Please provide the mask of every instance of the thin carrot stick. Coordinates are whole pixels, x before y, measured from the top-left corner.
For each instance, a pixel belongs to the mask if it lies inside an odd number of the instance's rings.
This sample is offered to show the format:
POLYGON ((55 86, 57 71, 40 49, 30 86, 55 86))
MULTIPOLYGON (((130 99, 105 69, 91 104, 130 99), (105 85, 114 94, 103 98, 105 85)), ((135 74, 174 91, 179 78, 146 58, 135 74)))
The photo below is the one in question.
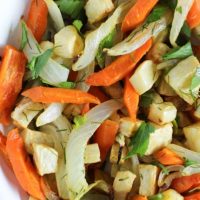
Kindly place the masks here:
POLYGON ((121 80, 130 72, 134 69, 136 65, 147 52, 148 52, 152 45, 152 39, 150 39, 141 47, 135 51, 129 54, 121 56, 118 58, 108 66, 102 70, 89 76, 86 81, 89 85, 96 86, 109 86, 121 80))
POLYGON ((65 103, 71 103, 78 104, 91 103, 98 104, 100 103, 99 99, 92 95, 88 93, 80 91, 80 90, 69 89, 57 88, 53 88, 38 86, 40 87, 35 87, 27 90, 22 93, 23 96, 30 98, 33 102, 50 103, 56 102, 65 103))

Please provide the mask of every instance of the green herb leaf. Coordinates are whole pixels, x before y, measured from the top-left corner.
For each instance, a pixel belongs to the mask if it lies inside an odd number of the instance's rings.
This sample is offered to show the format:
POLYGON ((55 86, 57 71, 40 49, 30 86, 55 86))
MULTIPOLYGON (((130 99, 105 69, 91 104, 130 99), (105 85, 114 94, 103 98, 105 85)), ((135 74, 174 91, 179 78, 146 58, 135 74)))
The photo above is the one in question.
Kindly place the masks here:
POLYGON ((116 33, 116 29, 112 29, 114 30, 107 36, 102 40, 99 46, 98 53, 97 51, 96 59, 100 67, 103 68, 105 65, 105 55, 106 55, 103 51, 104 48, 111 48, 113 45, 114 40, 116 33))
POLYGON ((146 23, 144 24, 149 24, 153 22, 158 21, 166 12, 168 8, 167 7, 163 5, 158 5, 160 6, 156 6, 147 18, 146 23))
POLYGON ((62 82, 57 85, 59 87, 63 88, 72 89, 76 87, 76 83, 75 82, 65 81, 67 82, 62 82))
POLYGON ((136 133, 131 140, 130 145, 132 148, 130 152, 128 153, 127 158, 128 158, 135 154, 140 154, 138 155, 143 156, 148 148, 150 135, 152 133, 156 130, 155 129, 150 123, 147 123, 143 122, 136 133))
POLYGON ((42 69, 47 63, 52 54, 53 50, 54 49, 49 49, 47 50, 43 53, 36 57, 33 57, 29 64, 28 63, 28 68, 31 70, 32 74, 32 78, 34 79, 38 78, 39 75, 42 69))
POLYGON ((191 30, 187 22, 184 22, 184 24, 181 30, 181 33, 187 37, 189 40, 191 36, 191 30))
POLYGON ((163 194, 159 193, 158 194, 148 197, 148 200, 162 200, 164 198, 163 194))
POLYGON ((187 167, 193 165, 198 164, 198 162, 191 160, 185 158, 184 166, 187 167))
POLYGON ((176 8, 176 11, 180 13, 181 15, 182 13, 182 7, 180 6, 176 8))
POLYGON ((80 32, 80 31, 83 26, 83 24, 81 20, 75 20, 74 19, 73 24, 79 32, 80 32))
POLYGON ((148 108, 153 102, 154 96, 154 91, 152 90, 147 91, 146 93, 142 94, 140 101, 140 106, 144 108, 148 108))
POLYGON ((26 25, 22 20, 21 26, 22 24, 22 37, 20 47, 21 52, 25 47, 28 42, 28 38, 27 33, 26 25))
POLYGON ((189 42, 184 45, 184 46, 172 49, 172 50, 163 56, 164 61, 165 60, 176 59, 182 59, 188 57, 193 54, 192 47, 191 48, 191 43, 189 42))
POLYGON ((74 128, 78 128, 86 122, 86 117, 84 116, 78 115, 76 116, 75 116, 73 121, 74 123, 74 128))
POLYGON ((62 13, 66 14, 73 18, 73 19, 77 19, 82 11, 83 11, 84 6, 85 2, 82 0, 59 0, 55 3, 57 3, 62 13))
POLYGON ((197 68, 197 70, 193 78, 192 79, 190 87, 190 93, 194 99, 195 101, 196 99, 198 95, 199 94, 195 94, 194 91, 200 84, 200 68, 197 68))

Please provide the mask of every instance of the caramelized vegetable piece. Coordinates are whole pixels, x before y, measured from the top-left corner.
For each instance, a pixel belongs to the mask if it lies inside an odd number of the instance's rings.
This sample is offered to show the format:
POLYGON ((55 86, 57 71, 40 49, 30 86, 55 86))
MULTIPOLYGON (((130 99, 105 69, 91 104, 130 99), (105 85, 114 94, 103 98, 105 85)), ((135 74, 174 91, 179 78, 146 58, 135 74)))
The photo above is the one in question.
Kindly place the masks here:
POLYGON ((24 54, 15 49, 14 47, 10 46, 6 46, 4 51, 3 60, 0 69, 0 80, 1 84, 0 85, 0 123, 4 123, 2 124, 7 125, 10 123, 10 116, 12 109, 13 109, 18 95, 21 90, 22 86, 22 82, 25 69, 26 60, 24 54))
POLYGON ((97 97, 101 102, 102 103, 110 99, 99 89, 100 88, 93 86, 95 87, 91 86, 93 87, 90 87, 89 93, 97 97))
POLYGON ((48 18, 48 9, 46 4, 44 0, 32 0, 31 3, 30 9, 28 15, 27 21, 27 25, 31 30, 37 41, 40 42, 46 30, 48 18))
POLYGON ((100 103, 99 99, 92 95, 85 92, 83 92, 79 90, 70 89, 56 88, 45 87, 39 86, 40 87, 35 87, 27 90, 22 93, 23 96, 30 98, 33 102, 50 103, 58 102, 61 103, 71 103, 78 104, 91 103, 98 104, 100 103))
POLYGON ((102 70, 89 76, 86 81, 89 85, 96 86, 109 86, 124 78, 129 73, 136 67, 136 65, 147 52, 148 52, 152 45, 152 39, 149 39, 145 44, 135 51, 129 54, 121 56, 118 58, 108 66, 102 70))
POLYGON ((144 21, 148 15, 151 11, 158 1, 159 0, 137 0, 136 2, 127 14, 124 19, 122 24, 122 28, 121 28, 123 32, 125 32, 129 31, 133 29, 144 21))
POLYGON ((22 139, 20 135, 19 134, 18 129, 12 129, 14 130, 10 131, 7 137, 6 151, 7 151, 12 167, 16 177, 18 180, 22 188, 32 196, 40 200, 44 200, 46 199, 42 191, 40 183, 40 177, 37 172, 35 168, 33 166, 25 150, 24 144, 22 139))
POLYGON ((119 124, 117 122, 109 120, 104 121, 102 124, 98 129, 94 135, 94 143, 98 143, 100 149, 101 157, 101 161, 104 162, 106 158, 107 154, 109 151, 111 147, 114 143, 115 142, 115 138, 119 128, 119 124))
POLYGON ((127 76, 125 80, 124 97, 124 103, 129 113, 129 115, 133 121, 136 121, 137 116, 137 112, 139 103, 139 95, 136 91, 131 84, 129 80, 129 76, 127 76))
POLYGON ((177 192, 182 193, 189 191, 191 189, 196 187, 200 185, 200 174, 194 174, 189 176, 185 176, 178 178, 174 179, 172 183, 171 187, 177 191, 177 192))
POLYGON ((193 4, 188 14, 187 18, 187 22, 191 29, 197 27, 199 24, 200 26, 200 0, 194 0, 193 4))
POLYGON ((184 197, 184 200, 200 200, 200 192, 196 192, 196 193, 191 194, 184 197))
POLYGON ((158 151, 155 153, 154 154, 154 158, 160 162, 161 164, 166 165, 182 165, 184 164, 184 160, 175 153, 169 149, 167 148, 163 148, 163 149, 158 151))

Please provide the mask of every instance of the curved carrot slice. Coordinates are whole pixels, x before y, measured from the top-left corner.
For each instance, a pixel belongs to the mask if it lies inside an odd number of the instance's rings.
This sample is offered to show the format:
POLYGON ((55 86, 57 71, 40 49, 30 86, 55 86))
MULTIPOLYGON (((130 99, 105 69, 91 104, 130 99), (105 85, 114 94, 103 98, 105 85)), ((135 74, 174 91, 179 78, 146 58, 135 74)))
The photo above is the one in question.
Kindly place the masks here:
POLYGON ((200 0, 194 0, 194 2, 188 14, 187 18, 187 22, 191 29, 197 27, 199 24, 200 26, 200 0))
POLYGON ((190 176, 185 176, 178 178, 174 179, 172 183, 171 187, 177 191, 177 192, 182 193, 189 191, 191 189, 196 187, 200 185, 200 174, 194 174, 190 176))
POLYGON ((125 80, 124 95, 124 103, 128 111, 130 116, 133 121, 136 121, 137 117, 137 114, 139 102, 139 95, 136 91, 131 84, 129 80, 129 76, 127 76, 125 80))
POLYGON ((154 158, 160 162, 161 164, 166 165, 182 165, 184 164, 184 160, 175 153, 169 149, 167 148, 163 148, 163 149, 158 151, 155 153, 154 154, 154 158))
POLYGON ((10 121, 10 115, 12 110, 14 106, 18 95, 21 90, 23 77, 25 70, 26 59, 23 53, 20 52, 13 47, 11 46, 6 46, 4 52, 3 59, 0 70, 0 123, 3 123, 4 125, 8 125, 10 121))
POLYGON ((80 90, 69 89, 57 88, 53 88, 38 86, 40 87, 35 87, 27 90, 22 93, 23 96, 30 98, 33 102, 50 103, 56 102, 65 103, 71 103, 78 104, 91 103, 98 104, 100 103, 99 99, 92 95, 88 93, 80 91, 80 90))
POLYGON ((197 193, 194 193, 190 195, 185 196, 184 199, 185 200, 200 200, 200 192, 195 192, 197 193))
POLYGON ((46 30, 47 25, 48 13, 48 9, 46 4, 44 0, 32 0, 31 3, 30 9, 28 14, 27 25, 31 30, 37 41, 40 42, 46 30))
POLYGON ((137 0, 136 2, 125 17, 122 23, 122 28, 121 28, 123 32, 125 32, 129 31, 133 29, 144 21, 148 15, 154 7, 157 4, 158 0, 137 0))
POLYGON ((98 143, 100 149, 101 157, 101 162, 104 162, 106 158, 107 154, 109 151, 111 147, 114 143, 115 142, 115 138, 119 128, 119 124, 117 122, 109 120, 106 120, 106 121, 102 123, 100 127, 99 127, 94 135, 94 142, 97 143, 98 143))
POLYGON ((10 131, 7 137, 7 141, 6 148, 14 173, 22 188, 32 196, 40 200, 45 200, 45 197, 42 191, 40 184, 40 177, 37 173, 36 169, 33 166, 25 150, 24 144, 22 139, 20 135, 19 134, 18 129, 13 129, 15 130, 10 131))
POLYGON ((130 72, 134 69, 136 65, 147 52, 148 52, 152 45, 152 39, 150 39, 141 47, 135 51, 129 54, 121 56, 118 58, 108 66, 102 70, 89 76, 86 81, 89 85, 96 86, 109 86, 115 83, 120 80, 121 80, 130 72))

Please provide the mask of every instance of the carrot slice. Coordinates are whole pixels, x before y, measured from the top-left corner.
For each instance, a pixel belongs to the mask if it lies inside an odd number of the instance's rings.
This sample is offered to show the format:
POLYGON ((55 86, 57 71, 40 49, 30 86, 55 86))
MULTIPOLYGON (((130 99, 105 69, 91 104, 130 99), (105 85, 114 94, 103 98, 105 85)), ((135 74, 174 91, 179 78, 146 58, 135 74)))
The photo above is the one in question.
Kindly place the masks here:
POLYGON ((94 135, 94 142, 97 143, 98 143, 100 149, 101 157, 101 161, 104 162, 106 158, 107 154, 109 151, 111 147, 114 143, 115 142, 115 138, 119 128, 119 124, 117 122, 109 120, 106 120, 106 121, 102 123, 100 127, 99 127, 94 135))
POLYGON ((57 88, 53 88, 38 86, 40 87, 35 87, 27 90, 22 93, 23 96, 30 98, 33 102, 50 103, 56 102, 65 103, 71 103, 78 104, 91 103, 98 104, 100 103, 99 99, 92 95, 88 93, 80 91, 80 90, 69 89, 57 88))
POLYGON ((147 52, 148 52, 152 45, 152 39, 150 39, 141 47, 135 51, 129 54, 121 56, 118 58, 108 66, 102 70, 89 76, 86 81, 89 85, 96 86, 109 86, 115 83, 120 80, 121 80, 130 72, 134 69, 136 65, 147 52))
POLYGON ((130 116, 133 121, 136 121, 137 117, 137 114, 139 102, 139 95, 131 84, 129 80, 129 76, 128 75, 125 79, 124 96, 124 103, 128 111, 130 116))
POLYGON ((148 200, 146 196, 138 195, 136 195, 132 197, 131 200, 148 200))
POLYGON ((37 41, 40 42, 46 30, 48 18, 48 9, 46 4, 44 0, 32 0, 31 3, 30 9, 28 14, 27 25, 31 30, 37 41))
POLYGON ((97 97, 101 102, 101 103, 106 101, 110 99, 99 89, 101 88, 96 87, 92 87, 94 86, 90 87, 89 93, 97 97))
POLYGON ((137 0, 136 2, 125 17, 122 23, 122 28, 121 28, 123 32, 125 32, 129 31, 133 29, 144 21, 148 15, 154 7, 157 4, 158 0, 137 0))
POLYGON ((195 192, 197 193, 194 193, 190 195, 185 196, 184 199, 185 200, 200 200, 200 192, 195 192))
POLYGON ((191 29, 197 27, 199 24, 200 26, 200 0, 194 0, 194 2, 188 14, 187 18, 187 22, 191 29))
POLYGON ((182 165, 184 164, 184 160, 175 153, 169 149, 168 148, 164 148, 160 150, 155 153, 154 154, 154 158, 160 162, 161 164, 166 165, 182 165))
POLYGON ((7 125, 10 123, 10 115, 12 110, 14 106, 18 95, 22 88, 22 83, 23 77, 25 70, 26 59, 23 53, 20 52, 13 47, 11 46, 6 46, 4 52, 3 59, 0 70, 0 119, 0 123, 4 123, 2 124, 7 125))
POLYGON ((14 130, 10 131, 7 137, 7 141, 6 148, 14 173, 22 188, 32 196, 40 200, 45 200, 45 197, 42 191, 40 184, 40 177, 37 173, 36 169, 33 166, 25 150, 24 144, 22 139, 20 135, 19 134, 18 129, 12 129, 14 130))
POLYGON ((174 179, 171 185, 171 187, 177 191, 177 192, 182 193, 189 191, 191 189, 196 187, 200 185, 200 174, 194 174, 190 176, 185 176, 178 178, 174 179))

